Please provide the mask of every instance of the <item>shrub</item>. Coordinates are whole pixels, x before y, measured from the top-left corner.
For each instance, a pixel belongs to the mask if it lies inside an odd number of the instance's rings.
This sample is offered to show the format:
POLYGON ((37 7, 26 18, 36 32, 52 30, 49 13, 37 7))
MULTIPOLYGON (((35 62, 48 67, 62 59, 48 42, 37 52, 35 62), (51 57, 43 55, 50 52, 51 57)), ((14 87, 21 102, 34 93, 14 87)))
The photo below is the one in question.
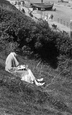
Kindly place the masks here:
POLYGON ((60 54, 65 55, 71 58, 72 56, 72 40, 68 37, 70 36, 67 36, 64 34, 59 33, 58 37, 56 39, 56 45, 58 49, 60 52, 60 54))
POLYGON ((42 20, 41 20, 36 23, 28 17, 19 12, 18 13, 15 9, 15 11, 11 11, 5 10, 1 8, 0 9, 0 17, 1 15, 0 23, 1 21, 0 28, 0 38, 1 42, 9 43, 10 42, 15 43, 13 42, 17 43, 13 45, 19 44, 15 47, 17 48, 17 46, 21 49, 23 53, 29 56, 32 55, 32 57, 33 57, 32 53, 33 54, 37 55, 37 57, 39 56, 42 60, 47 62, 51 64, 51 66, 55 67, 56 68, 58 64, 58 60, 57 57, 61 56, 59 55, 64 55, 69 58, 71 58, 72 56, 72 40, 70 40, 68 35, 67 34, 63 32, 64 33, 60 32, 53 32, 50 28, 47 22, 42 20))
MULTIPOLYGON (((36 54, 40 55, 38 56, 41 57, 42 60, 50 62, 49 61, 51 62, 49 63, 53 63, 52 66, 53 64, 57 65, 57 59, 56 59, 58 55, 58 51, 55 45, 56 42, 54 40, 53 35, 56 34, 52 31, 51 30, 49 27, 50 26, 46 23, 48 22, 39 22, 39 23, 32 25, 28 24, 28 26, 26 26, 20 29, 18 35, 20 46, 20 48, 24 46, 25 45, 29 47, 30 47, 31 51, 35 54, 36 54)), ((56 38, 54 39, 56 40, 56 38)))

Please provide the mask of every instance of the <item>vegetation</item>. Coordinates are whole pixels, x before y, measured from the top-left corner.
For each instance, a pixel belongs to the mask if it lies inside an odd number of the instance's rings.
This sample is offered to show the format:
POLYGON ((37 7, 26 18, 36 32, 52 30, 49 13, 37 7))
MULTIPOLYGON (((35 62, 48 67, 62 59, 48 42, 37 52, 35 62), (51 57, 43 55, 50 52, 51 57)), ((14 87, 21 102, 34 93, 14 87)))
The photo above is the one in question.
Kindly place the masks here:
POLYGON ((50 28, 47 22, 41 20, 36 23, 33 20, 17 10, 12 5, 5 1, 5 2, 0 0, 1 4, 5 4, 0 6, 0 57, 0 95, 1 93, 0 102, 0 114, 17 115, 25 115, 29 114, 34 115, 48 115, 46 114, 53 115, 64 115, 68 113, 70 115, 72 114, 72 68, 72 41, 69 37, 68 34, 60 32, 53 32, 50 28), (10 74, 4 71, 4 64, 7 54, 12 51, 14 50, 20 54, 20 59, 21 63, 27 64, 28 62, 29 67, 33 72, 35 76, 39 78, 43 77, 46 83, 46 86, 42 87, 37 87, 33 85, 28 84, 24 82, 21 82, 21 80, 10 74), (26 60, 25 56, 27 56, 26 60), (9 4, 9 7, 5 7, 8 6, 9 4))
POLYGON ((46 21, 42 21, 42 20, 36 23, 28 17, 22 14, 22 13, 15 10, 13 11, 4 10, 3 8, 0 8, 0 26, 0 43, 1 41, 4 45, 2 46, 5 47, 5 50, 8 45, 6 45, 8 42, 9 44, 12 43, 16 45, 15 49, 16 48, 17 50, 17 45, 21 52, 22 51, 24 55, 27 55, 31 57, 35 56, 37 58, 41 58, 44 62, 48 62, 53 68, 57 68, 59 60, 58 60, 60 56, 63 57, 63 55, 67 57, 67 58, 71 58, 72 56, 72 39, 71 41, 69 37, 66 33, 58 32, 53 32, 49 27, 49 26, 46 21))

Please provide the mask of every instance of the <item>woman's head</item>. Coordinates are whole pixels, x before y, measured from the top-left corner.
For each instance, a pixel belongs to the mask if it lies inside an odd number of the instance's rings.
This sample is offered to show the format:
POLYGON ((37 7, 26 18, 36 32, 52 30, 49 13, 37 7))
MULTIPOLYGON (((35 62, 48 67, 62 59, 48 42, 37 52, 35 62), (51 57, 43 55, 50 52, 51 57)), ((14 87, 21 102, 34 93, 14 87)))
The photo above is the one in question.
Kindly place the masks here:
POLYGON ((11 52, 12 55, 16 57, 18 55, 14 52, 11 52))

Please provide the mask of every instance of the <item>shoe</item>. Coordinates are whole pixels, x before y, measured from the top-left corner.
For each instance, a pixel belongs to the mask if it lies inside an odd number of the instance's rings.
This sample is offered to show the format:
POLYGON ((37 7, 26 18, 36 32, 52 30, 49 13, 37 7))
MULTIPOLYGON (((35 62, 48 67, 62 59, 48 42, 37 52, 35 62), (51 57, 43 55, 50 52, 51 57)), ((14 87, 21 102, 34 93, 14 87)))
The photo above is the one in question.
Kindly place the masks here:
POLYGON ((37 81, 43 81, 43 78, 39 78, 41 79, 37 79, 37 81))

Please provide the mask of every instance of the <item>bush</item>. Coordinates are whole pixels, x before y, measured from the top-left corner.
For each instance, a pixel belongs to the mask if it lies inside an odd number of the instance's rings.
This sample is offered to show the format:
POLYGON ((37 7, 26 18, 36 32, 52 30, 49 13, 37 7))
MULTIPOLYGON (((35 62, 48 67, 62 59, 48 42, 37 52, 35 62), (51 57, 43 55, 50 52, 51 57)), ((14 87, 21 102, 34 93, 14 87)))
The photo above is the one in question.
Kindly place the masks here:
POLYGON ((30 47, 30 49, 34 54, 38 54, 40 58, 44 61, 50 62, 50 64, 56 67, 57 65, 57 61, 56 63, 57 59, 58 54, 59 56, 58 49, 56 47, 55 41, 56 39, 54 35, 56 34, 52 31, 51 30, 49 27, 50 26, 46 23, 48 22, 40 22, 38 23, 33 25, 31 24, 32 25, 29 24, 26 26, 20 29, 18 35, 20 46, 20 48, 24 46, 25 45, 29 47, 30 47))
POLYGON ((5 10, 1 8, 0 9, 0 14, 1 18, 0 20, 1 24, 0 29, 0 38, 1 42, 9 43, 10 42, 18 44, 16 47, 17 49, 17 46, 21 49, 23 53, 29 56, 32 55, 33 58, 33 53, 35 56, 36 54, 38 58, 39 57, 44 61, 48 62, 52 67, 56 68, 58 65, 58 59, 57 57, 61 56, 59 55, 64 55, 69 58, 71 58, 72 56, 72 40, 70 40, 68 35, 66 34, 68 33, 57 32, 53 32, 50 28, 47 22, 42 20, 37 22, 38 23, 36 23, 28 17, 19 12, 18 13, 15 9, 15 11, 11 11, 5 10))
POLYGON ((10 42, 10 43, 13 42, 11 43, 16 42, 14 43, 18 42, 18 36, 17 38, 18 31, 25 25, 23 24, 27 24, 25 23, 32 20, 30 19, 26 16, 22 14, 18 11, 17 10, 11 11, 6 10, 2 8, 0 8, 0 18, 1 16, 0 20, 1 24, 0 22, 0 42, 4 44, 5 47, 7 43, 10 42))
POLYGON ((58 37, 56 39, 56 45, 60 53, 60 54, 68 56, 70 59, 72 56, 72 41, 69 37, 69 36, 64 35, 66 34, 61 34, 59 33, 58 37))

